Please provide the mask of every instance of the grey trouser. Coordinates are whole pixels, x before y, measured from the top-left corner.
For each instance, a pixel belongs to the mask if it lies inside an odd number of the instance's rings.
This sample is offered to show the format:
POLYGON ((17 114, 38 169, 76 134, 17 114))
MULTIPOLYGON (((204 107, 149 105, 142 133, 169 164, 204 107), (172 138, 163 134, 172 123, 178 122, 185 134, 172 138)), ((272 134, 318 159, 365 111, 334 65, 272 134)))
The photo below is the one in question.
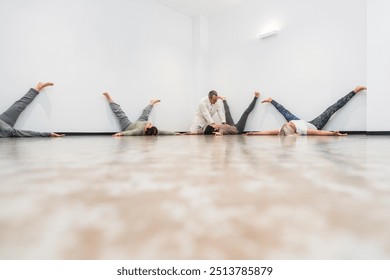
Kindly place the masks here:
MULTIPOLYGON (((110 103, 110 105, 112 110, 116 116, 118 120, 122 131, 123 131, 132 123, 128 118, 124 112, 121 108, 120 105, 114 102, 110 103)), ((149 114, 151 113, 153 106, 151 105, 149 105, 145 107, 141 115, 137 121, 148 121, 149 114)))
POLYGON ((14 126, 20 115, 25 109, 35 98, 38 94, 39 92, 32 88, 22 97, 22 98, 17 101, 9 108, 2 114, 0 116, 0 120, 1 120, 8 124, 9 126, 14 127, 14 126))
POLYGON ((242 134, 244 131, 247 120, 249 115, 254 108, 257 100, 259 98, 255 97, 254 98, 248 107, 244 112, 241 117, 238 123, 234 124, 234 122, 231 115, 229 106, 228 105, 226 100, 223 100, 224 107, 225 111, 226 123, 237 128, 238 134, 242 134))
POLYGON ((45 133, 30 131, 14 129, 14 126, 18 119, 20 115, 25 109, 34 99, 38 94, 39 92, 31 88, 22 98, 17 101, 8 109, 4 113, 0 115, 0 137, 45 137, 50 136, 50 133, 45 133))

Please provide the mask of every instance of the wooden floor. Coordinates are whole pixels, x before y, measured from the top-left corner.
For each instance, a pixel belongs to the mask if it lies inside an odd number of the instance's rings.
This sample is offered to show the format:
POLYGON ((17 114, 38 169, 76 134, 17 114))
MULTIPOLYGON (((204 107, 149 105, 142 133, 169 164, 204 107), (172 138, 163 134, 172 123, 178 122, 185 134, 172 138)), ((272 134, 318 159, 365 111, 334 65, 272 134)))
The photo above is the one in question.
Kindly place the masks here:
POLYGON ((390 136, 308 137, 184 136, 114 138, 109 136, 20 139, 0 139, 0 259, 322 259, 390 259, 390 136))

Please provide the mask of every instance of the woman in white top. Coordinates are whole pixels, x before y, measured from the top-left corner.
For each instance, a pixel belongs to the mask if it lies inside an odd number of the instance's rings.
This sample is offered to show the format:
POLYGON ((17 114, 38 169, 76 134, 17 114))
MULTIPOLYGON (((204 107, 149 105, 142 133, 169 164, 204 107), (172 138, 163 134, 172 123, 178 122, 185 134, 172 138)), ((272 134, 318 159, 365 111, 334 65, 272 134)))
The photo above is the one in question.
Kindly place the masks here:
POLYGON ((326 124, 329 120, 331 116, 341 108, 357 93, 363 90, 366 90, 366 87, 362 86, 357 86, 355 89, 339 100, 334 104, 328 108, 320 115, 316 118, 311 121, 307 122, 298 118, 286 109, 281 105, 271 98, 268 98, 262 101, 262 103, 270 103, 284 116, 287 121, 287 123, 282 126, 280 130, 261 131, 249 133, 246 135, 278 135, 285 136, 297 134, 300 135, 311 135, 334 136, 342 136, 347 135, 341 133, 337 131, 323 131, 321 130, 326 124))

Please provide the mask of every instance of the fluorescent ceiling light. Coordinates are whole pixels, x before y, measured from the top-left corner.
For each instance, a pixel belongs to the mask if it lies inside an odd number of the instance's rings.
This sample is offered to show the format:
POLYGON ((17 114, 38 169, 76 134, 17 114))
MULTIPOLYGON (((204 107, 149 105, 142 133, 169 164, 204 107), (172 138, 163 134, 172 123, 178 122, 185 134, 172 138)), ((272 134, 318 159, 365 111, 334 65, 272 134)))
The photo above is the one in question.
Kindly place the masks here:
POLYGON ((278 34, 279 30, 275 29, 274 30, 260 34, 259 37, 260 39, 264 39, 268 38, 272 36, 274 36, 278 34))

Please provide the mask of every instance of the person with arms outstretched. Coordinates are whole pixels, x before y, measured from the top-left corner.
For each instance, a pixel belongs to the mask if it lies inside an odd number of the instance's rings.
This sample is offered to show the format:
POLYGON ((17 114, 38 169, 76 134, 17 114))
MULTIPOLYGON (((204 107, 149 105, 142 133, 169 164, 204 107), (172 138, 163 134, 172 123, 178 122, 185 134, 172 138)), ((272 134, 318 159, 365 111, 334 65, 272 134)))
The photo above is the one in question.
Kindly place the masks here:
POLYGON ((110 107, 117 118, 119 122, 122 131, 115 134, 112 136, 142 136, 165 135, 176 135, 176 133, 168 131, 162 131, 157 129, 152 123, 148 121, 149 114, 150 114, 155 104, 161 101, 157 99, 152 99, 148 105, 144 109, 140 117, 136 122, 132 123, 121 108, 119 104, 115 103, 109 93, 105 92, 103 94, 106 99, 109 103, 110 107))
POLYGON ((359 92, 367 88, 363 86, 356 86, 355 89, 339 100, 334 104, 329 107, 320 115, 311 121, 307 122, 298 118, 286 109, 280 104, 271 98, 268 98, 262 101, 262 103, 271 103, 284 117, 288 122, 282 126, 280 130, 274 130, 262 131, 247 133, 247 135, 278 135, 282 136, 297 135, 306 135, 329 136, 345 136, 346 134, 341 133, 338 131, 323 131, 322 129, 327 123, 333 114, 335 113, 345 105, 359 92))

